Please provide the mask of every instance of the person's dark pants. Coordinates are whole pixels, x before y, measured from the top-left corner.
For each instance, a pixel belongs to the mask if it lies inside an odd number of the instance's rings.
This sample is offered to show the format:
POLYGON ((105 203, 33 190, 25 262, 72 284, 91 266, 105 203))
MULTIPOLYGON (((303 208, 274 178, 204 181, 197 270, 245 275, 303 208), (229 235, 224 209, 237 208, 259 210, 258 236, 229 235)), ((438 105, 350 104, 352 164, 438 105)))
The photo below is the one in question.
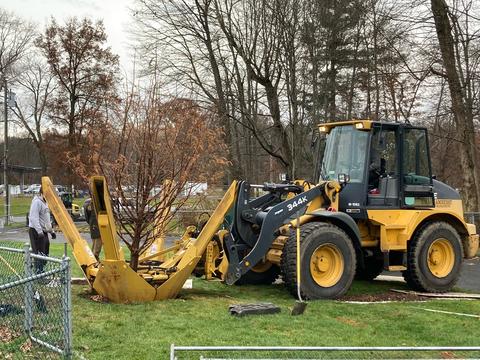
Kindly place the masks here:
MULTIPOLYGON (((37 231, 33 228, 29 228, 29 234, 31 247, 33 253, 45 256, 49 256, 49 244, 50 246, 48 235, 46 232, 43 233, 44 235, 43 239, 39 237, 37 231)), ((43 269, 47 261, 38 259, 34 259, 35 271, 37 274, 43 272, 43 269)))

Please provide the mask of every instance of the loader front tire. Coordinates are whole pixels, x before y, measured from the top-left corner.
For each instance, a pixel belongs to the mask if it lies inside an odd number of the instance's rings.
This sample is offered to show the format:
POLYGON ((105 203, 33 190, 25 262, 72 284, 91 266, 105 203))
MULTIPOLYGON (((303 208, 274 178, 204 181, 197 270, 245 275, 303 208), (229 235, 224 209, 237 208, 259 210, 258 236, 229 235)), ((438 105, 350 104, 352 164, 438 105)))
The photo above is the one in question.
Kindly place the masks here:
MULTIPOLYGON (((338 298, 347 292, 351 285, 355 275, 356 265, 356 254, 351 239, 343 230, 333 224, 320 222, 312 222, 302 226, 300 234, 301 296, 306 299, 338 298)), ((285 285, 292 294, 297 297, 296 245, 297 241, 294 230, 287 241, 282 254, 281 266, 285 285)))
POLYGON ((437 221, 429 223, 423 226, 419 230, 409 242, 408 246, 407 265, 407 269, 403 273, 404 278, 409 286, 414 290, 438 293, 450 291, 458 280, 460 276, 463 256, 463 250, 459 234, 449 223, 437 221))

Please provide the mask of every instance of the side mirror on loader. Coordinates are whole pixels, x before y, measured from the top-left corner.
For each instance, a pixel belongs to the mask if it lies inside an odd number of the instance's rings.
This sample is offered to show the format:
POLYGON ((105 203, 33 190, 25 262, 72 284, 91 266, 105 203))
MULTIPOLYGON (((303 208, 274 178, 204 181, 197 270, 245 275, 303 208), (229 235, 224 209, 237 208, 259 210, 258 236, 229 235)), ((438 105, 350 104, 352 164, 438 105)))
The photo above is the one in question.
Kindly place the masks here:
POLYGON ((285 173, 280 173, 279 176, 279 181, 284 183, 289 181, 288 175, 285 173))
POLYGON ((342 173, 338 174, 338 180, 339 184, 343 187, 344 186, 348 183, 350 182, 350 175, 342 173))

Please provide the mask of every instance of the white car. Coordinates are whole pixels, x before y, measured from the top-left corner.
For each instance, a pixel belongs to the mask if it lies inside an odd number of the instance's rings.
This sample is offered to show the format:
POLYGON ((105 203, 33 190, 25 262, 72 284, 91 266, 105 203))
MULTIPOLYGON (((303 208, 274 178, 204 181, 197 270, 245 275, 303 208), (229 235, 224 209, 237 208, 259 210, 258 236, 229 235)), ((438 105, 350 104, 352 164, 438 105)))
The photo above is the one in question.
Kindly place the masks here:
POLYGON ((28 186, 24 192, 26 194, 38 194, 40 191, 41 185, 39 184, 33 184, 29 186, 28 186))

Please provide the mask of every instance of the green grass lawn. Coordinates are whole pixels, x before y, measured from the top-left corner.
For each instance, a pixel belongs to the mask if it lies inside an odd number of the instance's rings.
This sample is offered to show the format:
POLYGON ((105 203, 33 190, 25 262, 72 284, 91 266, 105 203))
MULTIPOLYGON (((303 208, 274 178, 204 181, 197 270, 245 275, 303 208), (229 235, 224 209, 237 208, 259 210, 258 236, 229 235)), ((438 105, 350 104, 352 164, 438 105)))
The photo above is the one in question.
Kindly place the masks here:
MULTIPOLYGON (((15 196, 11 198, 11 208, 10 213, 14 216, 22 216, 26 215, 29 211, 30 206, 33 196, 15 196)), ((4 210, 5 198, 0 196, 0 216, 3 216, 5 214, 4 210)), ((83 206, 84 201, 85 203, 85 198, 74 198, 73 203, 80 205, 78 206, 83 206)))
MULTIPOLYGON (((134 305, 124 305, 95 303, 90 300, 82 287, 74 287, 74 341, 76 350, 89 359, 115 358, 120 359, 167 359, 170 344, 185 345, 237 345, 270 346, 375 346, 477 345, 480 332, 480 321, 474 318, 432 313, 419 309, 425 308, 476 314, 480 314, 480 303, 476 301, 430 301, 426 303, 349 304, 332 301, 321 301, 311 302, 302 316, 292 317, 289 312, 295 300, 289 296, 282 285, 262 286, 227 286, 220 283, 194 280, 194 289, 183 291, 178 299, 134 305), (236 318, 228 314, 228 306, 237 303, 264 302, 270 301, 283 308, 280 314, 236 318)), ((388 290, 393 285, 385 283, 371 284, 356 282, 350 293, 375 292, 388 290)), ((403 354, 361 353, 353 356, 367 358, 392 356, 399 357, 403 354)), ((408 357, 434 356, 438 359, 442 355, 438 353, 409 354, 408 357)), ((249 354, 250 358, 260 358, 260 354, 249 354)), ((322 354, 337 358, 341 354, 322 354)), ((210 357, 222 357, 211 352, 210 357)), ((296 353, 295 359, 305 355, 296 353)), ((270 358, 278 355, 271 353, 270 358)))
MULTIPOLYGON (((10 213, 15 216, 25 215, 28 213, 33 196, 15 196, 11 198, 11 204, 10 202, 11 208, 10 213)), ((4 211, 5 197, 0 197, 0 216, 2 216, 6 213, 4 211)))
MULTIPOLYGON (((261 286, 228 286, 220 283, 194 279, 193 289, 182 291, 177 299, 140 304, 124 305, 94 302, 86 286, 73 286, 73 329, 75 351, 88 359, 168 359, 170 344, 183 345, 237 345, 270 346, 471 346, 479 345, 480 323, 479 318, 428 312, 421 309, 434 309, 453 312, 480 315, 480 301, 435 300, 424 302, 398 302, 383 304, 352 304, 329 300, 310 302, 304 315, 294 317, 289 314, 295 300, 289 295, 282 285, 261 286), (228 312, 228 305, 240 303, 265 302, 272 302, 281 307, 281 313, 273 315, 261 315, 239 318, 231 316, 228 312)), ((433 357, 438 358, 461 356, 480 357, 480 353, 423 353, 358 353, 288 354, 292 358, 324 357, 337 358, 433 357)), ((356 281, 348 294, 383 293, 392 288, 406 288, 402 283, 376 282, 372 283, 356 281)), ((199 359, 200 355, 219 358, 234 357, 233 354, 198 353, 179 358, 199 359)), ((246 358, 277 357, 289 357, 285 354, 271 353, 241 354, 246 358)), ((62 244, 52 244, 50 255, 61 256, 63 249, 62 244)), ((80 277, 81 271, 73 260, 72 273, 80 277)))

